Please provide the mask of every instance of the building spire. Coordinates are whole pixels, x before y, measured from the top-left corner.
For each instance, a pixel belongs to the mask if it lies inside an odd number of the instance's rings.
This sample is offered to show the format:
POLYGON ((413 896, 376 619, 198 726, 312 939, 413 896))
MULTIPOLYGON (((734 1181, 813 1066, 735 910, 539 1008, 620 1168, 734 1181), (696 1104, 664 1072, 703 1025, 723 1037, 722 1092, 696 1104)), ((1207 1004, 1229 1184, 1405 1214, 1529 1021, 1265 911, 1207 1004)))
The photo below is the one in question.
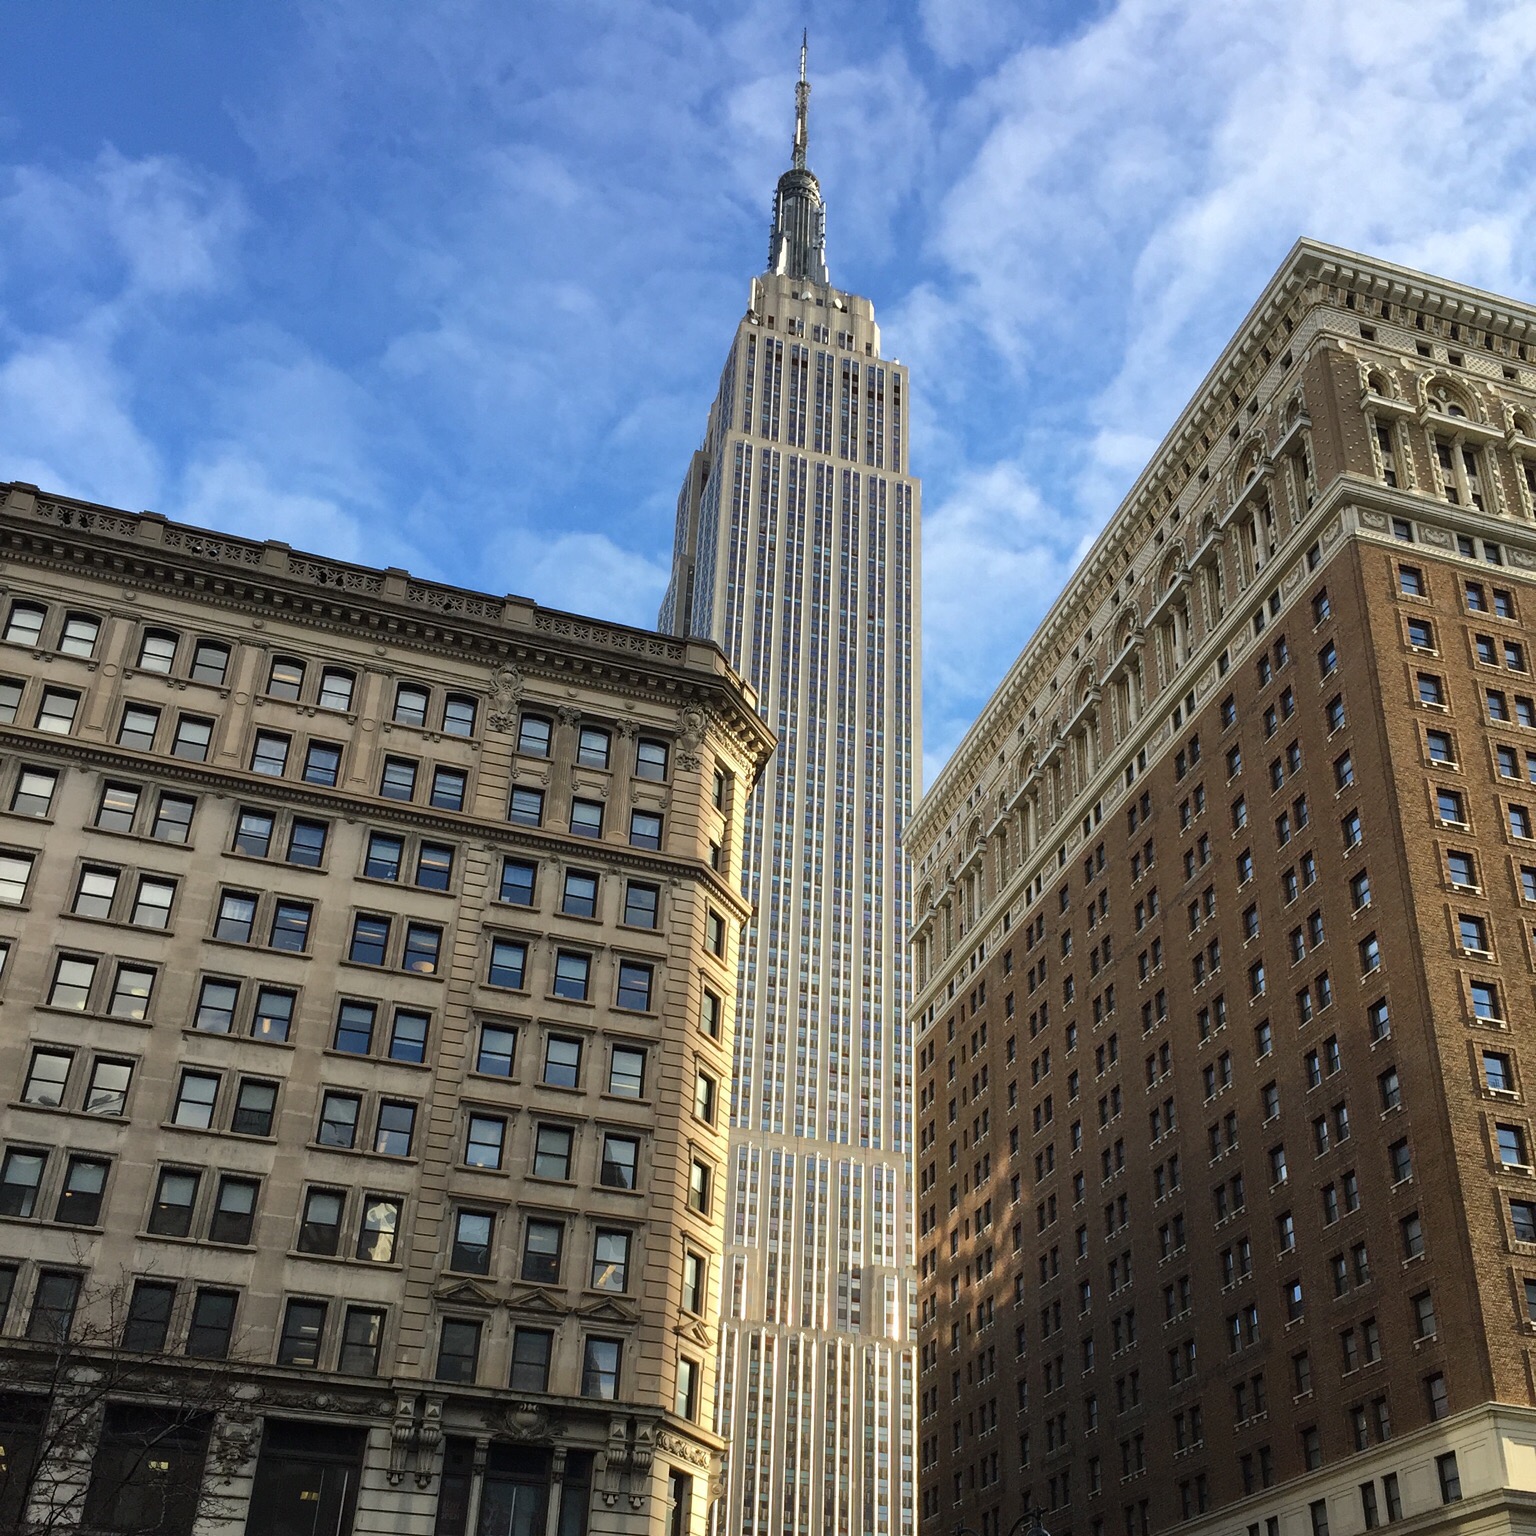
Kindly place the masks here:
POLYGON ((796 123, 792 162, 794 169, 805 170, 808 135, 808 107, 810 88, 807 78, 808 29, 802 35, 799 78, 796 90, 796 123))
POLYGON ((809 85, 807 77, 808 36, 803 32, 799 76, 796 88, 796 117, 791 168, 780 177, 776 188, 768 267, 769 272, 800 278, 819 284, 829 284, 825 258, 825 209, 817 179, 807 166, 809 85))

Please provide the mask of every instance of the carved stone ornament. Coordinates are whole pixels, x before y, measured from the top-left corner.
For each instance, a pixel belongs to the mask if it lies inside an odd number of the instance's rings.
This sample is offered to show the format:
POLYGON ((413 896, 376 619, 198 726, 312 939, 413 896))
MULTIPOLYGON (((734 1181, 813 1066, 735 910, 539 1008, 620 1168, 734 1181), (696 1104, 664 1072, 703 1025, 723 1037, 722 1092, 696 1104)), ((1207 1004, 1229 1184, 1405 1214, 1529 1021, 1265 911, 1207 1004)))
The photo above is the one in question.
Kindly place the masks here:
POLYGON ((500 731, 512 731, 516 729, 519 705, 524 692, 525 680, 521 671, 509 663, 501 663, 492 674, 487 717, 490 728, 500 731))
POLYGON ((677 753, 680 766, 689 771, 697 771, 702 765, 700 750, 705 736, 706 718, 704 710, 698 704, 690 704, 683 709, 681 716, 682 730, 677 742, 677 753))
POLYGON ((496 1427, 511 1438, 523 1441, 546 1441, 556 1428, 548 1411, 538 1403, 524 1402, 511 1405, 502 1412, 496 1421, 496 1427))
POLYGON ((657 1448, 672 1458, 703 1469, 711 1468, 714 1460, 713 1454, 706 1448, 695 1444, 669 1431, 663 1430, 657 1434, 657 1448))

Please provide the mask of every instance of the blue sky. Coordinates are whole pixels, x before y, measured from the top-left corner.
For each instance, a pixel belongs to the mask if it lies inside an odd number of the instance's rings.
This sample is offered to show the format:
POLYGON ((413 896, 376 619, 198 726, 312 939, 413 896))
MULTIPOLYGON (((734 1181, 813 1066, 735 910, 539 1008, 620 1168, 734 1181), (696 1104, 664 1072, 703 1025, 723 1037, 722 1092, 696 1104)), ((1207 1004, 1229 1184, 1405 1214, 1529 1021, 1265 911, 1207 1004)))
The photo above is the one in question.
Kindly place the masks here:
POLYGON ((1536 6, 1492 0, 904 0, 743 0, 735 5, 576 0, 215 4, 8 1, 3 22, 8 87, 0 106, 0 476, 645 625, 664 587, 674 497, 766 241, 771 186, 787 161, 798 31, 812 28, 812 162, 828 198, 833 281, 874 298, 888 349, 913 367, 915 465, 924 478, 925 742, 930 779, 1293 241, 1304 232, 1528 299, 1536 290, 1536 6))

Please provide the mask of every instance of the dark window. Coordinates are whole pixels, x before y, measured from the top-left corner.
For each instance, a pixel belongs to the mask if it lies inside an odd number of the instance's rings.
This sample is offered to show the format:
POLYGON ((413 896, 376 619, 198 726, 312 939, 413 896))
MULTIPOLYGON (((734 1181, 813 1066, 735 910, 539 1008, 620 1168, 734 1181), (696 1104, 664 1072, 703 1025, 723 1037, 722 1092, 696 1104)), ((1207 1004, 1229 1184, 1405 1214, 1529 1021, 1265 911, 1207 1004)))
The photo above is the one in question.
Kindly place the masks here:
POLYGON ((342 1191, 314 1188, 306 1194, 297 1246, 299 1252, 329 1256, 335 1255, 339 1250, 341 1223, 345 1197, 342 1191))
POLYGON ((208 1235, 210 1242, 243 1245, 251 1242, 259 1186, 256 1180, 232 1176, 225 1176, 220 1179, 214 1210, 210 1222, 208 1235))
POLYGON ((553 1334, 546 1330, 519 1327, 514 1330, 512 1361, 509 1385, 512 1390, 543 1392, 548 1391, 548 1380, 553 1334))
POLYGON ((244 1077, 239 1082, 235 1105, 230 1124, 231 1131, 239 1134, 267 1137, 272 1133, 278 1084, 270 1081, 244 1077))
POLYGON ((535 1283, 558 1284, 563 1240, 563 1226, 560 1222, 530 1218, 527 1225, 521 1269, 521 1278, 535 1283))
POLYGON ((109 1164, 101 1159, 72 1155, 67 1166, 64 1185, 60 1193, 55 1215, 57 1222, 82 1226, 96 1226, 99 1222, 109 1164))
POLYGON ((585 1342, 581 1384, 581 1396, 613 1401, 618 1395, 618 1382, 621 1354, 621 1340, 589 1337, 585 1342))
POLYGON ((320 1351, 325 1325, 327 1306, 322 1301, 290 1300, 286 1307, 277 1355, 277 1364, 313 1369, 318 1368, 320 1351))
POLYGON ((345 1311, 341 1343, 338 1354, 337 1369, 342 1374, 371 1377, 378 1374, 385 1316, 381 1309, 350 1306, 345 1311))
POLYGON ((609 1187, 632 1190, 637 1186, 638 1139, 610 1133, 604 1135, 600 1173, 600 1184, 609 1187))
POLYGON ((414 1128, 415 1106, 407 1102, 385 1100, 380 1104, 373 1151, 393 1156, 408 1157, 411 1153, 414 1128))
POLYGON ((141 1280, 135 1283, 125 1321, 121 1345, 124 1350, 141 1353, 157 1353, 164 1350, 176 1294, 176 1286, 172 1283, 141 1280))
POLYGON ((449 1266, 452 1270, 483 1275, 489 1273, 495 1218, 492 1212, 472 1210, 460 1210, 456 1214, 449 1266))
POLYGON ((227 1357, 232 1337, 238 1294, 229 1290, 198 1289, 186 1340, 185 1351, 188 1357, 222 1359, 227 1357))
POLYGON ((437 1381, 467 1383, 472 1383, 476 1376, 482 1327, 479 1321, 460 1319, 443 1319, 435 1375, 437 1381))
POLYGON ((147 1228, 155 1235, 185 1237, 189 1234, 201 1174, 194 1170, 168 1168, 161 1170, 147 1228))

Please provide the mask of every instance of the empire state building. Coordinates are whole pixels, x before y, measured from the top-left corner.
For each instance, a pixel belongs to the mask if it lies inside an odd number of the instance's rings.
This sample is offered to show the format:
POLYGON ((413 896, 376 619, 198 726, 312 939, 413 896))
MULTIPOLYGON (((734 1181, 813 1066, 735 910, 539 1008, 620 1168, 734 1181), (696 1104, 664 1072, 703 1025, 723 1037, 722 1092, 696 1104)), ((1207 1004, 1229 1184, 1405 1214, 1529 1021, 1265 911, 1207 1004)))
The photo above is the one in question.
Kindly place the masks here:
POLYGON ((718 1429, 731 1440, 724 1526, 742 1536, 894 1536, 914 1531, 916 1357, 913 1204, 913 1035, 905 1010, 910 896, 903 844, 920 759, 918 481, 909 473, 908 371, 884 355, 871 301, 833 286, 827 273, 824 199, 807 162, 808 87, 802 48, 792 164, 776 185, 767 269, 756 277, 679 498, 671 582, 658 620, 663 631, 713 638, 755 687, 780 745, 746 810, 743 888, 758 914, 742 945, 724 1266, 718 1429))

